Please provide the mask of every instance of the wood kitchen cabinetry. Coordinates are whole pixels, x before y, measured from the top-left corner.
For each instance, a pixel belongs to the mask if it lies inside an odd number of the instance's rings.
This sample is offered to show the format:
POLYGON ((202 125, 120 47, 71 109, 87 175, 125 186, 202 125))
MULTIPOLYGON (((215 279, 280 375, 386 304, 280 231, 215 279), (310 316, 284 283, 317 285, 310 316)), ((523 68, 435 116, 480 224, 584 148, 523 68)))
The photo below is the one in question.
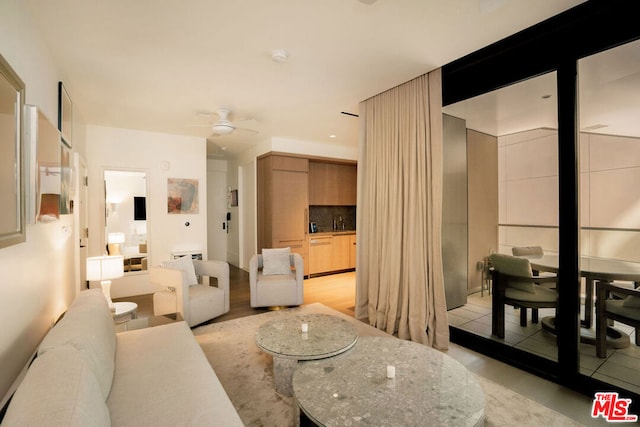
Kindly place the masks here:
POLYGON ((313 206, 356 206, 357 184, 357 166, 354 164, 333 163, 320 161, 309 161, 309 204, 313 206))
POLYGON ((349 268, 356 268, 356 236, 356 234, 349 235, 349 244, 350 248, 349 253, 349 268))
POLYGON ((309 239, 309 259, 310 263, 309 274, 315 274, 333 271, 333 236, 311 236, 309 239))
POLYGON ((310 235, 309 240, 309 257, 310 265, 309 274, 318 274, 351 269, 355 267, 355 248, 355 234, 323 234, 317 235, 310 235))
POLYGON ((333 238, 332 265, 334 271, 350 269, 350 235, 334 235, 333 238))
POLYGON ((268 154, 259 158, 257 162, 257 191, 258 231, 257 238, 259 252, 262 248, 291 247, 292 252, 298 253, 303 257, 305 268, 305 275, 309 275, 308 244, 308 208, 309 204, 308 195, 308 159, 298 157, 268 154))

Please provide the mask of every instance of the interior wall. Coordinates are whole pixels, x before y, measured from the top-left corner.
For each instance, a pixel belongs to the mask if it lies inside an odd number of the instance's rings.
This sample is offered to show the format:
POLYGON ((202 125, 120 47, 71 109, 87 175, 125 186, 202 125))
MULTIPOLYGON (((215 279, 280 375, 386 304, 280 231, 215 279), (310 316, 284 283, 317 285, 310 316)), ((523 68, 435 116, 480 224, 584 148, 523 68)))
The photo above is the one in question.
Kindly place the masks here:
MULTIPOLYGON (((8 392, 47 331, 75 297, 76 283, 74 259, 76 238, 73 215, 61 215, 60 220, 49 223, 30 224, 26 226, 26 242, 0 249, 0 322, 3 326, 0 337, 0 404, 4 404, 8 392)), ((64 77, 60 72, 37 28, 31 20, 25 4, 19 0, 3 0, 0 4, 0 53, 25 83, 25 100, 27 104, 37 105, 48 118, 57 118, 57 85, 64 77)), ((80 114, 74 108, 73 139, 74 151, 82 152, 85 146, 83 126, 80 114)), ((69 81, 69 93, 73 100, 72 85, 69 81)))
MULTIPOLYGON (((103 235, 104 217, 103 181, 102 176, 105 169, 123 169, 146 170, 148 179, 147 219, 149 266, 156 265, 165 260, 169 260, 172 252, 199 251, 207 258, 207 185, 206 138, 173 135, 89 125, 87 129, 87 161, 89 172, 89 257, 103 254, 104 243, 101 238, 90 238, 103 235), (169 214, 167 210, 167 178, 197 179, 198 183, 199 210, 197 214, 169 214)), ((152 293, 154 289, 149 283, 147 273, 140 273, 113 280, 111 290, 113 298, 152 293)))
POLYGON ((235 219, 232 214, 232 221, 226 221, 226 215, 229 210, 228 204, 227 161, 218 159, 207 159, 207 189, 208 211, 207 244, 209 259, 225 261, 229 261, 227 255, 230 245, 234 240, 231 236, 231 230, 238 227, 230 227, 235 219))
POLYGON ((498 146, 497 137, 468 129, 467 134, 468 212, 468 283, 467 287, 468 291, 477 290, 481 286, 483 265, 478 265, 478 262, 485 262, 485 257, 498 250, 498 146))
POLYGON ((240 256, 239 265, 240 267, 248 272, 250 259, 257 251, 257 223, 256 219, 257 211, 257 199, 256 174, 257 163, 255 160, 239 166, 239 197, 241 201, 239 212, 243 226, 240 235, 240 256))

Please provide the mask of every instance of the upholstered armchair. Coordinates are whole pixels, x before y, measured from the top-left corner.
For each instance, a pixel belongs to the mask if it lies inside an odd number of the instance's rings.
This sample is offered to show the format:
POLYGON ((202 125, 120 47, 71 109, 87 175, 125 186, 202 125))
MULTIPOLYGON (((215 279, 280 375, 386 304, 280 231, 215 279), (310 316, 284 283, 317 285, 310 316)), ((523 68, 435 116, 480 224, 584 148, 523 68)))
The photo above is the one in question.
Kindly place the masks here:
POLYGON ((228 312, 230 308, 229 295, 229 266, 227 262, 208 260, 192 260, 187 256, 174 261, 165 262, 158 266, 150 267, 149 272, 150 283, 159 289, 153 294, 154 316, 179 312, 190 327, 194 326, 219 316, 228 312), (216 277, 218 286, 210 286, 209 277, 216 277))
POLYGON ((504 339, 505 333, 505 314, 504 305, 510 305, 520 309, 520 326, 527 327, 527 308, 532 308, 532 323, 538 323, 538 308, 556 308, 558 295, 554 289, 549 289, 540 285, 557 281, 557 277, 546 277, 534 276, 528 259, 500 254, 492 254, 489 258, 493 268, 492 275, 493 286, 492 301, 492 334, 504 339))
POLYGON ((618 286, 612 283, 604 282, 596 282, 596 351, 598 357, 603 358, 607 357, 607 329, 609 321, 614 320, 631 326, 635 328, 635 344, 640 346, 640 289, 636 289, 618 286), (611 293, 622 298, 612 299, 608 299, 611 293))
POLYGON ((284 251, 278 253, 278 249, 263 249, 263 254, 256 254, 251 258, 249 267, 250 279, 250 299, 251 307, 267 307, 294 306, 303 304, 304 298, 303 292, 304 266, 301 255, 284 251))

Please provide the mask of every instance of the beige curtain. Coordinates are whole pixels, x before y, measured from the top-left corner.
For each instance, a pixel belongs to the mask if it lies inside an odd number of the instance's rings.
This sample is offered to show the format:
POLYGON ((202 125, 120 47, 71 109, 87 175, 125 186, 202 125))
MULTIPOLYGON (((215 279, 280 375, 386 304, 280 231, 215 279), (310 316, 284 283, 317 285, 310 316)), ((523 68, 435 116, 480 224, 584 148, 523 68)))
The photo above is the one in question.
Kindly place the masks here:
POLYGON ((362 102, 360 106, 360 120, 361 124, 358 171, 358 201, 357 220, 358 226, 356 308, 356 317, 392 334, 441 349, 448 349, 449 337, 443 278, 441 248, 442 147, 441 73, 438 69, 362 102))

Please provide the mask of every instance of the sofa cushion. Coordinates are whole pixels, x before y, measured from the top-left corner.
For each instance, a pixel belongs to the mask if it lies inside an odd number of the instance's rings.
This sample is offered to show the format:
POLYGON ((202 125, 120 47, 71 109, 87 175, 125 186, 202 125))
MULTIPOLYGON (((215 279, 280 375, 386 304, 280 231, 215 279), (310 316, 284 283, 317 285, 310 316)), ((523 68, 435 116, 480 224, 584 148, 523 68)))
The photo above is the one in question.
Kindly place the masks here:
POLYGON ((228 426, 242 426, 243 424, 192 332, 185 322, 177 322, 171 324, 120 333, 117 334, 116 367, 111 393, 107 400, 113 425, 124 426, 156 426, 160 425, 201 426, 209 425, 228 426))
POLYGON ((199 285, 198 280, 192 260, 190 256, 183 256, 171 261, 165 261, 161 263, 161 267, 176 269, 183 271, 186 275, 187 284, 190 286, 199 285))
POLYGON ((263 265, 263 269, 262 273, 265 275, 282 275, 291 273, 290 246, 285 248, 262 249, 263 265))
POLYGON ((48 351, 35 359, 13 397, 2 424, 4 426, 59 426, 98 427, 111 425, 110 415, 101 390, 93 371, 83 356, 74 347, 63 345, 48 351))
POLYGON ((39 347, 38 352, 40 356, 57 347, 68 345, 74 347, 85 359, 93 371, 105 399, 109 394, 113 378, 116 340, 114 322, 105 297, 100 288, 80 292, 63 317, 58 323, 45 337, 39 347))

